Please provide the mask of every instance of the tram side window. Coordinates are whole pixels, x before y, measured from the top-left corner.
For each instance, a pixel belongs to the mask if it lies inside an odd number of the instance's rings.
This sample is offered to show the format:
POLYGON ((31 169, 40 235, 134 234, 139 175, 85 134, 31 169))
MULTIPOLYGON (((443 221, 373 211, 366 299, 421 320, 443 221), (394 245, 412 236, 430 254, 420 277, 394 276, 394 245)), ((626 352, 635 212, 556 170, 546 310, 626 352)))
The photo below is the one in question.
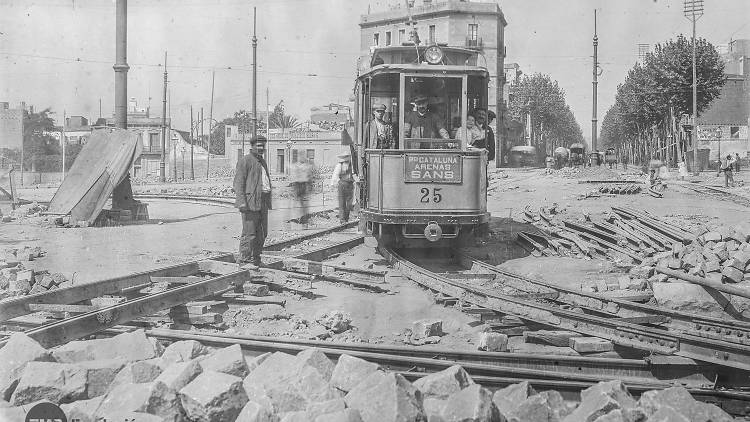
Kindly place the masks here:
POLYGON ((400 148, 396 121, 399 115, 398 105, 399 87, 399 74, 394 73, 390 74, 383 74, 373 77, 369 85, 365 85, 363 92, 364 97, 363 122, 363 135, 365 148, 372 149, 396 149, 400 148))
POLYGON ((403 134, 406 143, 405 147, 411 149, 459 149, 461 144, 451 139, 451 133, 460 125, 461 107, 461 90, 462 82, 461 78, 449 77, 411 76, 406 78, 404 103, 405 107, 403 134))

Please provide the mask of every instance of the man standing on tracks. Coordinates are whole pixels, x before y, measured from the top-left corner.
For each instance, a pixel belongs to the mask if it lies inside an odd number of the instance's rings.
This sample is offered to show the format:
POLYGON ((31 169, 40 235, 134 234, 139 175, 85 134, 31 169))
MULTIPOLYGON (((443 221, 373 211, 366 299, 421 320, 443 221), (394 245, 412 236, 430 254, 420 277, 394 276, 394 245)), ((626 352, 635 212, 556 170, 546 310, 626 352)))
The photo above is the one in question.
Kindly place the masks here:
POLYGON ((339 220, 341 224, 348 222, 352 202, 354 187, 354 176, 351 163, 351 154, 347 152, 338 155, 339 162, 335 166, 331 179, 331 186, 337 187, 338 193, 339 216, 339 220))
POLYGON ((261 266, 261 253, 268 231, 268 211, 271 207, 271 184, 266 162, 263 157, 267 140, 262 136, 258 136, 251 139, 251 153, 244 156, 238 161, 233 185, 236 196, 236 206, 242 214, 242 231, 240 239, 238 263, 251 265, 257 267, 261 266))
POLYGON ((409 112, 405 117, 404 122, 404 138, 434 138, 451 139, 447 130, 443 121, 436 115, 428 110, 428 98, 421 95, 414 98, 413 102, 416 107, 416 111, 409 112))
POLYGON ((725 179, 725 187, 734 187, 734 182, 732 172, 735 163, 733 158, 730 153, 726 156, 726 160, 722 161, 721 165, 721 169, 724 173, 725 179))

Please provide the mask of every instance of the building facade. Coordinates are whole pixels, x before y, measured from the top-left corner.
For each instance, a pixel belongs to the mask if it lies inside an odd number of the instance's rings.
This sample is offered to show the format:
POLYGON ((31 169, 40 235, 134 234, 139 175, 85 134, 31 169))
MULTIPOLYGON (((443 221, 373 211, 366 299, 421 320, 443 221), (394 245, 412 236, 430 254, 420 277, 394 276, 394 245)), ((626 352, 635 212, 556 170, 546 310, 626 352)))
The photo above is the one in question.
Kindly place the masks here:
MULTIPOLYGON (((504 64, 506 53, 504 41, 504 30, 507 25, 504 15, 497 2, 486 2, 462 0, 444 0, 440 1, 418 0, 410 10, 411 17, 416 23, 416 28, 422 45, 436 44, 475 49, 482 53, 491 78, 488 102, 488 108, 497 114, 494 130, 497 145, 503 146, 505 120, 504 85, 505 81, 504 64)), ((411 27, 407 24, 409 13, 405 7, 381 11, 371 11, 360 18, 361 55, 369 54, 371 47, 397 46, 409 41, 409 34, 411 27)), ((497 150, 503 155, 502 147, 497 150)))
POLYGON ((750 39, 732 41, 723 49, 722 58, 725 64, 725 72, 727 76, 727 82, 722 88, 720 94, 698 118, 697 126, 698 144, 698 149, 709 149, 709 158, 712 162, 729 154, 733 155, 738 154, 744 159, 750 159, 750 140, 749 136, 750 118, 750 47, 750 39))
POLYGON ((25 104, 21 102, 20 107, 12 110, 8 102, 0 102, 0 149, 5 148, 13 150, 21 150, 23 143, 23 124, 25 104))

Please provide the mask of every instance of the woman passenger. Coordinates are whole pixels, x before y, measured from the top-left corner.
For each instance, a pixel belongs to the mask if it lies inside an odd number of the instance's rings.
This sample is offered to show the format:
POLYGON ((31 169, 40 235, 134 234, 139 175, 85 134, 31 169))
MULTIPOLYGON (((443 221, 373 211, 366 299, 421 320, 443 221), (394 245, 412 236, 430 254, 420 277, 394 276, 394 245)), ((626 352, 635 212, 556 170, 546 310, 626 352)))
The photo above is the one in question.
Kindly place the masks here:
POLYGON ((482 140, 485 136, 485 132, 477 125, 474 116, 468 114, 467 118, 466 125, 458 129, 455 139, 461 141, 460 149, 464 151, 469 150, 476 150, 476 148, 471 145, 478 140, 482 140))

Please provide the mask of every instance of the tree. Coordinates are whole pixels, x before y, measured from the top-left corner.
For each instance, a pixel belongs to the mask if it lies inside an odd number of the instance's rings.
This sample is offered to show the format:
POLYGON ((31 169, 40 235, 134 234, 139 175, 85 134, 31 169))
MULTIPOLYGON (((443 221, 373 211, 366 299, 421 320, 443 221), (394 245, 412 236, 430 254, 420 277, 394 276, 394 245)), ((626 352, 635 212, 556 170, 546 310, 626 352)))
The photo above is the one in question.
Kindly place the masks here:
MULTIPOLYGON (((215 125, 212 131, 211 144, 211 154, 224 155, 226 125, 237 126, 240 134, 244 134, 248 142, 252 136, 252 127, 253 119, 252 112, 243 109, 236 111, 232 117, 227 117, 215 125)), ((257 131, 264 131, 266 128, 266 124, 263 120, 259 118, 257 131)))
POLYGON ((282 100, 275 106, 273 111, 269 117, 269 124, 271 128, 289 129, 293 129, 297 128, 301 126, 301 122, 299 122, 297 118, 292 116, 285 113, 285 109, 282 100))
POLYGON ((28 168, 32 171, 55 171, 42 164, 48 161, 47 156, 58 155, 60 154, 59 142, 50 134, 55 130, 54 120, 49 115, 53 113, 49 107, 37 113, 35 113, 24 110, 24 120, 23 124, 24 130, 23 139, 24 157, 23 161, 24 168, 28 168))
POLYGON ((565 100, 565 94, 556 81, 552 80, 549 75, 537 73, 530 76, 526 76, 514 83, 510 87, 510 99, 508 111, 511 119, 525 126, 527 114, 531 116, 531 128, 534 135, 533 143, 544 153, 548 153, 557 146, 568 146, 573 143, 582 142, 583 134, 569 106, 565 100))

